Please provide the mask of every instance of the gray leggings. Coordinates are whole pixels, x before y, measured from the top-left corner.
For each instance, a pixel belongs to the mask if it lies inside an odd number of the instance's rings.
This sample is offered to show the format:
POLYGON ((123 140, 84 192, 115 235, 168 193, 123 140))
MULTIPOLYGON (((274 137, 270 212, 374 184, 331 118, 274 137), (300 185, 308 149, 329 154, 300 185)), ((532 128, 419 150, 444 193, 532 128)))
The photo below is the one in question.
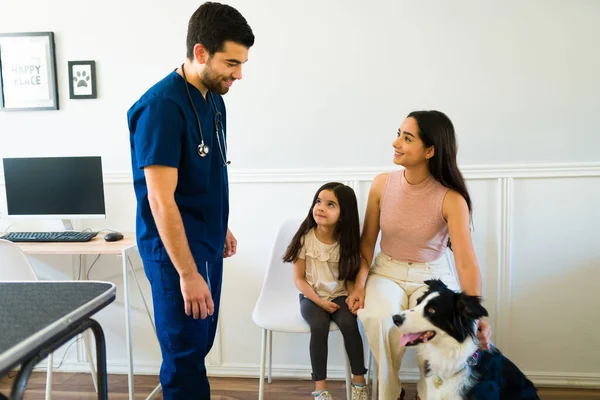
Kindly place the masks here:
POLYGON ((350 312, 345 301, 347 296, 336 297, 333 301, 341 307, 331 315, 302 294, 300 294, 300 300, 301 314, 311 327, 310 348, 310 354, 312 369, 312 379, 315 381, 326 380, 327 374, 328 340, 330 321, 333 320, 337 325, 342 333, 347 354, 350 361, 351 369, 353 375, 363 375, 367 373, 364 364, 364 358, 362 338, 359 332, 356 316, 350 312))

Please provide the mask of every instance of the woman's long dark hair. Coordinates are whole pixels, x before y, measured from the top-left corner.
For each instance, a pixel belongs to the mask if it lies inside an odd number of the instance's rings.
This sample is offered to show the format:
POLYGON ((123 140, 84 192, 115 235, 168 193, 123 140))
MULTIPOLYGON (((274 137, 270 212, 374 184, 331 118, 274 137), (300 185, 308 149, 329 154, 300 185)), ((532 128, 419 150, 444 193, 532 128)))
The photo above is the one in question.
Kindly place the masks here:
POLYGON ((356 277, 360 268, 360 236, 359 217, 357 199, 354 190, 348 186, 338 182, 331 182, 325 184, 319 188, 315 194, 307 216, 301 224, 298 230, 291 241, 285 253, 282 258, 284 262, 295 262, 297 259, 303 244, 302 238, 313 228, 317 226, 313 216, 313 209, 320 193, 324 190, 331 190, 335 195, 338 201, 340 209, 340 214, 339 219, 336 225, 335 234, 337 240, 339 244, 340 253, 339 266, 339 281, 348 280, 353 281, 356 277))
MULTIPOLYGON (((434 146, 434 154, 429 160, 429 170, 432 176, 444 186, 457 192, 465 199, 468 207, 471 223, 472 221, 472 202, 466 184, 457 164, 457 145, 454 127, 450 119, 443 112, 433 110, 431 111, 415 111, 410 113, 407 117, 411 117, 416 120, 419 128, 419 135, 424 144, 425 148, 434 146)), ((448 238, 447 246, 452 250, 452 246, 450 238, 448 238)))
POLYGON ((471 199, 466 184, 457 164, 457 146, 454 127, 450 119, 443 113, 439 111, 413 111, 406 118, 413 117, 417 122, 419 130, 419 135, 424 144, 425 148, 434 146, 434 155, 429 160, 429 171, 434 178, 444 186, 454 190, 460 194, 465 200, 469 210, 469 214, 472 215, 472 206, 471 199))

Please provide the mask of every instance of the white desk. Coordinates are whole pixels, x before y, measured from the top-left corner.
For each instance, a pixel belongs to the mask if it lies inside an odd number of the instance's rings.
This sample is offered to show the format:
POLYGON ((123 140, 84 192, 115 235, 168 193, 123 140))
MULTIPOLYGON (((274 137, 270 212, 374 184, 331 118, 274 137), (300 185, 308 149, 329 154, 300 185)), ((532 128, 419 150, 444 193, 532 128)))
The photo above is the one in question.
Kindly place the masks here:
MULTIPOLYGON (((16 242, 25 253, 32 255, 36 254, 73 255, 116 255, 122 257, 124 296, 126 339, 126 343, 128 363, 128 377, 129 399, 134 400, 134 379, 130 303, 129 278, 129 266, 128 257, 133 251, 137 251, 136 239, 134 233, 123 233, 124 237, 122 240, 114 242, 107 242, 103 239, 104 233, 100 232, 98 236, 87 242, 16 242)), ((148 399, 153 398, 156 393, 160 392, 160 385, 149 395, 148 399)))

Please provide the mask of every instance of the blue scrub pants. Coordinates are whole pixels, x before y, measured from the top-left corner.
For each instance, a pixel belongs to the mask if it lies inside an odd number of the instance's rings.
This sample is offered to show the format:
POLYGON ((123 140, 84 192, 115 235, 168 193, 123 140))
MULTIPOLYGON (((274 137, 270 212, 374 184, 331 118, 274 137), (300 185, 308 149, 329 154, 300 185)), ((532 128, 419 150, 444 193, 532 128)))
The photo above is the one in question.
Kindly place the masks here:
POLYGON ((185 312, 183 298, 181 292, 179 274, 171 262, 149 261, 144 260, 145 272, 151 284, 153 301, 155 322, 163 359, 160 372, 160 380, 164 400, 210 400, 210 387, 206 373, 205 358, 213 344, 216 332, 221 290, 223 267, 223 258, 210 262, 198 262, 198 268, 199 272, 207 282, 211 291, 215 308, 213 315, 203 319, 194 319, 193 315, 187 316, 185 312))

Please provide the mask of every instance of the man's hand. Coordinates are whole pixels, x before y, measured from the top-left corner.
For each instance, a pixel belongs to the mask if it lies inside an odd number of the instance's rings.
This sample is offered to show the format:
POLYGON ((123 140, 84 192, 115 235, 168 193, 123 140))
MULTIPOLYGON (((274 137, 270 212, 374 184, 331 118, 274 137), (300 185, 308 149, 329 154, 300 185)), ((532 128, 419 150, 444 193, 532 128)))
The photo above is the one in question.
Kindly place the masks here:
POLYGON ((364 308, 365 289, 355 286, 353 291, 349 294, 346 300, 348 307, 352 314, 357 315, 358 310, 364 308))
POLYGON ((223 257, 226 258, 230 257, 236 254, 237 248, 237 241, 229 229, 228 228, 226 236, 224 248, 223 257))
POLYGON ((214 311, 214 305, 211 293, 206 282, 200 274, 196 271, 185 277, 180 278, 180 284, 185 306, 185 312, 188 316, 192 314, 194 319, 198 319, 199 315, 204 320, 208 315, 212 315, 214 311))
POLYGON ((479 320, 478 325, 477 336, 479 340, 479 349, 484 350, 489 350, 490 340, 492 332, 490 327, 487 323, 482 320, 479 320))

